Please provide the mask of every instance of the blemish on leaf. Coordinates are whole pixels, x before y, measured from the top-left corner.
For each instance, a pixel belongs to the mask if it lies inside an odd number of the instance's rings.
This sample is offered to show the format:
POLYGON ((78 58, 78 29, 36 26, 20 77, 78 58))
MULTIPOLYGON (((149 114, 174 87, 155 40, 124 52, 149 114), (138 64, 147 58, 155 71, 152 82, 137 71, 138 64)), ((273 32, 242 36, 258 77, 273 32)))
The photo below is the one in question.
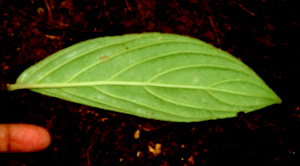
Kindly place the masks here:
POLYGON ((106 56, 104 56, 99 59, 102 61, 107 60, 109 58, 106 56))

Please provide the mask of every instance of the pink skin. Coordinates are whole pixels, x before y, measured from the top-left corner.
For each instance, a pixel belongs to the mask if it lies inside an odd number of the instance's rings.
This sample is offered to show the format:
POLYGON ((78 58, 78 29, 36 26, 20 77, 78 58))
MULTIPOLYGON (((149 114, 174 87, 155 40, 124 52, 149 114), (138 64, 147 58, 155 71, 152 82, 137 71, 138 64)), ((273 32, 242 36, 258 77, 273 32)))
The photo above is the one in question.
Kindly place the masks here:
POLYGON ((42 150, 46 148, 50 145, 51 141, 51 137, 49 132, 44 128, 38 126, 27 124, 0 124, 0 153, 4 153, 8 152, 13 153, 19 153, 34 152, 42 150))

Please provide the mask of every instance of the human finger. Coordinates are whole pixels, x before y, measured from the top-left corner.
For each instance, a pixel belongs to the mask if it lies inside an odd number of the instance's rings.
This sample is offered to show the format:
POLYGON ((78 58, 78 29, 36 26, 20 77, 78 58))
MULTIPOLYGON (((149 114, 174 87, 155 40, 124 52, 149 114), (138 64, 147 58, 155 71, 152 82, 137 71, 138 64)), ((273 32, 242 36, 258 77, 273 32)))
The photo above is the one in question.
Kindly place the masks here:
POLYGON ((42 150, 49 146, 51 141, 51 137, 50 134, 45 128, 34 125, 26 124, 0 124, 0 153, 11 152, 11 153, 20 152, 33 152, 42 150))

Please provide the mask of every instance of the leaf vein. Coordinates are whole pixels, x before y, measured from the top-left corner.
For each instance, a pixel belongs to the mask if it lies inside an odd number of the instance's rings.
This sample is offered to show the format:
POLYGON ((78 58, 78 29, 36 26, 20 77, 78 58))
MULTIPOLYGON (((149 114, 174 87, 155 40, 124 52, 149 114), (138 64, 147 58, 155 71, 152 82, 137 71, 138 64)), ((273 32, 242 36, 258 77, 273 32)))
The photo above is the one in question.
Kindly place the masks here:
POLYGON ((183 115, 179 115, 173 113, 175 112, 169 112, 163 109, 158 108, 151 105, 146 104, 142 102, 135 101, 128 98, 113 94, 106 91, 101 90, 99 87, 92 87, 94 88, 98 91, 108 96, 118 99, 132 103, 140 106, 150 108, 150 109, 165 113, 172 115, 181 116, 183 115))
MULTIPOLYGON (((154 92, 153 91, 146 87, 144 87, 147 92, 155 97, 156 97, 166 102, 173 104, 190 108, 194 108, 202 110, 213 111, 228 111, 227 109, 221 110, 223 109, 216 109, 201 107, 196 105, 192 105, 176 101, 173 100, 169 98, 164 97, 154 92)), ((199 102, 201 102, 200 100, 199 102)))
MULTIPOLYGON (((193 51, 179 50, 179 51, 167 53, 156 56, 151 57, 144 59, 143 59, 132 64, 122 69, 118 72, 112 76, 111 77, 109 80, 112 80, 126 71, 127 71, 133 68, 134 67, 150 61, 153 60, 169 56, 173 56, 179 54, 199 54, 207 56, 214 56, 226 59, 227 60, 231 61, 235 63, 237 62, 234 60, 225 56, 220 56, 220 54, 212 54, 208 52, 204 51, 205 52, 199 51, 193 51)), ((254 77, 253 73, 247 73, 250 75, 252 74, 254 77)), ((242 71, 241 69, 240 71, 242 71)))
MULTIPOLYGON (((61 63, 52 69, 47 72, 38 80, 35 82, 40 82, 41 80, 49 75, 60 68, 69 63, 77 59, 95 51, 106 48, 111 46, 120 44, 132 41, 140 38, 139 35, 138 37, 129 39, 130 40, 121 41, 116 43, 112 43, 105 45, 101 45, 92 49, 90 49, 80 54, 77 55, 79 56, 74 56, 71 58, 61 63)), ((49 61, 39 68, 35 70, 36 72, 45 66, 52 62, 56 59, 61 57, 65 55, 65 54, 60 53, 62 54, 60 56, 56 56, 54 60, 49 61)), ((30 77, 31 76, 28 76, 28 80, 30 77)), ((32 75, 35 73, 30 74, 32 75)), ((85 45, 80 45, 83 46, 85 45)))
MULTIPOLYGON (((129 49, 118 52, 109 56, 109 60, 108 58, 106 61, 111 60, 116 57, 120 56, 128 52, 136 50, 145 48, 151 46, 159 45, 164 44, 171 44, 175 43, 174 40, 165 40, 163 41, 154 41, 151 43, 150 43, 143 45, 139 45, 135 47, 133 47, 129 49)), ((92 68, 100 64, 105 61, 95 61, 97 62, 95 62, 84 68, 75 74, 70 78, 65 82, 70 82, 81 74, 82 74, 92 68)), ((235 60, 236 59, 230 58, 227 56, 222 55, 224 54, 215 54, 215 55, 210 52, 207 52, 203 54, 206 54, 212 56, 216 56, 222 58, 224 58, 231 61, 236 63, 239 62, 240 65, 240 62, 235 60)), ((198 45, 200 44, 196 42, 186 41, 175 41, 178 43, 185 44, 189 43, 190 44, 194 44, 198 45)), ((151 60, 156 58, 160 58, 158 55, 158 57, 151 58, 153 57, 146 59, 145 63, 147 60, 151 60)), ((141 62, 138 62, 133 64, 133 66, 137 65, 141 62)), ((123 67, 120 72, 123 71, 124 69, 123 67)), ((130 69, 130 65, 129 67, 125 67, 129 69, 130 69)), ((186 51, 187 53, 189 52, 187 51, 186 51)), ((111 79, 112 78, 108 79, 111 80, 111 79)), ((143 61, 145 60, 140 60, 143 61)), ((111 76, 114 77, 116 76, 111 76)), ((203 46, 202 44, 201 46, 203 46)), ((215 49, 217 49, 216 47, 215 49)))
MULTIPOLYGON (((252 73, 245 72, 237 69, 235 68, 224 66, 208 64, 197 64, 195 65, 188 65, 177 67, 171 68, 155 75, 146 81, 146 82, 150 82, 159 77, 163 75, 174 71, 190 68, 201 68, 205 67, 210 68, 215 68, 231 70, 243 73, 249 75, 253 77, 253 75, 252 73)), ((254 77, 256 80, 257 78, 254 77)))

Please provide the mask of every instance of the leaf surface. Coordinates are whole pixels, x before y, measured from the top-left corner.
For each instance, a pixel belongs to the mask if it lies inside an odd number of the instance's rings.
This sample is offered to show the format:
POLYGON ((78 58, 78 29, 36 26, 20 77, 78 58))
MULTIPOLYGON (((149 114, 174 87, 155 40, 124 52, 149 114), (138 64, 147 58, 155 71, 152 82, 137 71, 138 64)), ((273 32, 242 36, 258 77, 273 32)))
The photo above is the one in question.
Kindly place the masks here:
POLYGON ((121 36, 103 37, 88 40, 69 47, 55 53, 27 69, 19 76, 15 84, 8 85, 8 90, 26 89, 65 100, 103 109, 124 113, 146 118, 168 121, 188 122, 209 120, 211 119, 233 117, 240 111, 249 112, 277 103, 281 103, 281 99, 274 93, 254 71, 232 55, 200 40, 185 36, 159 33, 143 33, 141 34, 129 34, 121 36))

